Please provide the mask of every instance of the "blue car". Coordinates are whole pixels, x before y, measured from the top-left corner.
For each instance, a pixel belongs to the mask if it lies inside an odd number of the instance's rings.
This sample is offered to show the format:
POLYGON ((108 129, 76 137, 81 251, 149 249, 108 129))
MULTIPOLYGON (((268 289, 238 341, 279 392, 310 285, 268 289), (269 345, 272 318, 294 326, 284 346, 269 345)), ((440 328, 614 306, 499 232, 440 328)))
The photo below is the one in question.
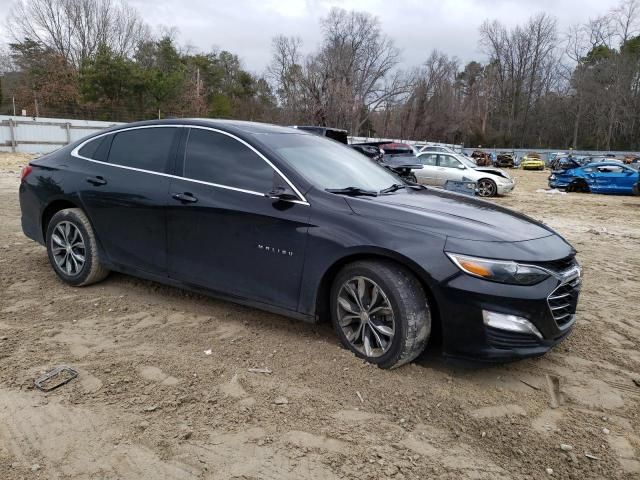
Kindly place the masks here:
POLYGON ((580 167, 554 170, 548 179, 549 187, 578 192, 588 192, 606 194, 631 194, 638 195, 639 172, 617 161, 591 163, 580 167))

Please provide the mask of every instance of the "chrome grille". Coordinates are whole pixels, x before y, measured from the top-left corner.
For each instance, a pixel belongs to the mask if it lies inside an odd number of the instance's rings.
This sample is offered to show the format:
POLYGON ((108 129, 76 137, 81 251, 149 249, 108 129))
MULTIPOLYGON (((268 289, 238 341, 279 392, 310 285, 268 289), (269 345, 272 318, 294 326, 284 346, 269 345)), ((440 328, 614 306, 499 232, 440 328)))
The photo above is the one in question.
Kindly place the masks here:
POLYGON ((581 283, 580 276, 574 276, 556 288, 548 297, 548 304, 552 315, 556 323, 560 329, 567 328, 572 322, 575 316, 581 283))

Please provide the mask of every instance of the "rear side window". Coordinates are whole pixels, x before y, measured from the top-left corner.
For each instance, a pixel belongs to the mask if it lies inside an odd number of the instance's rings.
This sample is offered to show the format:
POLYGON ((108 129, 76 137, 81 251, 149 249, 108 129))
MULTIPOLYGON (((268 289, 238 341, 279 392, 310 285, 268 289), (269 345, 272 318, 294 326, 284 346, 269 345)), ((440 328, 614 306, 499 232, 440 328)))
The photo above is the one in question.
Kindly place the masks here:
POLYGON ((175 146, 174 142, 178 129, 171 127, 155 127, 129 130, 114 134, 108 158, 109 163, 156 172, 166 172, 169 160, 175 146))
POLYGON ((436 161, 437 155, 433 154, 428 154, 424 155, 420 155, 419 157, 420 161, 423 165, 430 166, 436 166, 436 161))
POLYGON ((110 143, 111 143, 112 135, 106 135, 90 141, 81 148, 78 152, 79 155, 86 158, 102 161, 106 161, 108 155, 110 143))
POLYGON ((189 135, 186 147, 184 170, 184 177, 191 179, 198 180, 260 193, 265 193, 273 190, 275 172, 272 167, 268 164, 252 150, 232 137, 216 132, 199 129, 191 129, 189 135))

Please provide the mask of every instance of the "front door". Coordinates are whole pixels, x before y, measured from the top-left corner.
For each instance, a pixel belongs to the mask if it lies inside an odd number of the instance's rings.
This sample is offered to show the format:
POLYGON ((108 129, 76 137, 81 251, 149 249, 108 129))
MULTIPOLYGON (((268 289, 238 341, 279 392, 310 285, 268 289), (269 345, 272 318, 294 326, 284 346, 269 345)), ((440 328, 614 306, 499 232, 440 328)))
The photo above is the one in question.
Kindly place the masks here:
POLYGON ((307 203, 274 200, 263 195, 286 182, 256 151, 240 140, 223 132, 193 127, 188 133, 183 164, 178 172, 182 178, 173 178, 170 188, 170 207, 168 211, 168 273, 173 278, 220 292, 293 310, 297 309, 310 213, 310 207, 307 203))

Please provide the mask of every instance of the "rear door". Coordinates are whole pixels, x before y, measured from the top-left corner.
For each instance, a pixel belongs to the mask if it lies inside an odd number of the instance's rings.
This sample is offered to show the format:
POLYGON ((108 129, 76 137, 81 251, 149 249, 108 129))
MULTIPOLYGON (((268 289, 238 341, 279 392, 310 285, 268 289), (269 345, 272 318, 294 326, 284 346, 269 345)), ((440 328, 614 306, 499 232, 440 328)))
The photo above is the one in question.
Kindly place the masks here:
POLYGON ((297 309, 311 207, 304 201, 280 201, 266 197, 265 193, 285 184, 285 180, 258 152, 243 141, 225 132, 194 127, 189 130, 183 160, 179 161, 178 178, 172 179, 169 198, 171 205, 168 211, 168 263, 170 276, 176 279, 227 294, 293 310, 297 309))
POLYGON ((437 171, 437 154, 430 152, 428 153, 422 153, 417 156, 419 162, 423 165, 422 169, 415 170, 413 171, 418 179, 422 182, 431 185, 436 185, 437 171))
POLYGON ((88 160, 83 176, 81 198, 101 244, 111 262, 124 269, 131 268, 155 274, 166 274, 166 213, 169 178, 166 173, 177 148, 178 127, 154 126, 120 131, 108 136, 108 152, 100 161, 83 155, 98 155, 104 144, 99 147, 96 154, 80 149, 77 156, 88 160))

